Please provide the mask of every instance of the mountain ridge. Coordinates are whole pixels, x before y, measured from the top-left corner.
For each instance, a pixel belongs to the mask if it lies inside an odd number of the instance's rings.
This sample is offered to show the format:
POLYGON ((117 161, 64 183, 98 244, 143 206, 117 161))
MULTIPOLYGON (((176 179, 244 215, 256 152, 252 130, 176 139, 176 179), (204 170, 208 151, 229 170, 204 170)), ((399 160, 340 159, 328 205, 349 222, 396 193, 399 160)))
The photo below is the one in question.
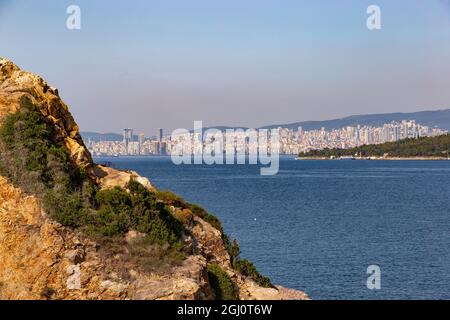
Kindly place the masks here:
MULTIPOLYGON (((373 126, 381 126, 386 123, 405 120, 414 120, 418 123, 431 127, 438 127, 441 129, 450 131, 450 109, 440 109, 436 110, 429 110, 413 112, 399 112, 389 113, 371 114, 351 115, 346 117, 327 120, 311 120, 282 124, 264 125, 256 129, 272 129, 280 127, 296 130, 300 127, 304 130, 318 130, 322 128, 326 130, 339 129, 348 126, 362 125, 373 126)), ((100 133, 92 131, 82 131, 81 135, 85 141, 91 139, 95 141, 118 141, 122 140, 122 135, 115 133, 100 133)), ((231 130, 242 129, 247 130, 249 127, 242 126, 222 126, 211 127, 211 126, 203 128, 203 130, 216 129, 223 131, 227 129, 233 129, 231 130)))
POLYGON ((401 112, 389 113, 371 114, 353 115, 337 119, 323 120, 313 120, 277 125, 267 125, 260 128, 267 129, 280 127, 292 129, 296 129, 301 126, 305 130, 315 130, 323 128, 327 130, 343 128, 343 127, 355 125, 366 125, 377 126, 394 121, 409 120, 414 120, 420 124, 434 127, 436 126, 442 129, 450 130, 450 109, 441 109, 437 110, 429 110, 413 112, 401 112))

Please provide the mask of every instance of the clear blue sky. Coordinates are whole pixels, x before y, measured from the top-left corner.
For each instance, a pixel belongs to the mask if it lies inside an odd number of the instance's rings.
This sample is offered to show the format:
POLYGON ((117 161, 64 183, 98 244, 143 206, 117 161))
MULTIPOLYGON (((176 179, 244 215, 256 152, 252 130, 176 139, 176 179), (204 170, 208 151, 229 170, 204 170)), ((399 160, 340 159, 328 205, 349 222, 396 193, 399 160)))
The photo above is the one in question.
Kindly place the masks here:
POLYGON ((159 1, 55 0, 28 1, 24 0, 0 0, 0 55, 11 58, 24 69, 40 74, 52 85, 57 87, 83 130, 120 132, 123 127, 132 127, 147 134, 154 134, 159 126, 168 130, 181 127, 191 127, 194 120, 203 120, 206 125, 236 125, 255 126, 315 119, 326 119, 356 114, 450 108, 450 0, 236 0, 163 0, 159 1), (382 31, 369 31, 366 27, 366 10, 369 4, 378 4, 382 10, 382 31), (82 31, 66 30, 66 7, 71 4, 80 5, 82 12, 82 31))

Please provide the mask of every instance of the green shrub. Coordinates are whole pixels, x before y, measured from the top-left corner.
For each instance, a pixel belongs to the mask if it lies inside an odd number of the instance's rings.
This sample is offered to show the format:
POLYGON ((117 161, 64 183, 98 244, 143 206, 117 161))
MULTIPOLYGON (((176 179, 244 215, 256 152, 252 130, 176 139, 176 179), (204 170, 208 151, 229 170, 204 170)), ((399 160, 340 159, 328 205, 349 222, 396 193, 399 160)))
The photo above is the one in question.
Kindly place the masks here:
POLYGON ((264 276, 259 273, 254 265, 254 264, 249 261, 244 259, 245 260, 236 259, 234 262, 233 266, 235 270, 236 270, 243 275, 249 277, 254 280, 257 284, 263 287, 273 287, 273 286, 269 278, 264 276))
POLYGON ((157 202, 156 195, 137 182, 132 181, 126 186, 127 190, 118 187, 108 190, 100 190, 92 181, 88 179, 84 171, 73 163, 65 146, 60 142, 54 140, 57 135, 53 125, 48 123, 38 108, 27 98, 21 98, 19 111, 6 117, 4 123, 0 129, 0 173, 5 176, 14 184, 20 187, 26 192, 37 196, 42 199, 44 209, 48 212, 50 217, 65 226, 72 228, 79 228, 93 235, 110 236, 122 236, 132 229, 146 234, 146 240, 162 247, 168 246, 168 248, 158 252, 175 252, 180 251, 182 247, 179 241, 182 231, 182 224, 170 214, 164 203, 157 202))
POLYGON ((57 221, 63 225, 72 228, 77 228, 81 227, 85 224, 86 220, 86 209, 83 203, 83 199, 78 193, 56 192, 53 190, 48 190, 43 199, 43 204, 50 216, 56 221, 57 221))
MULTIPOLYGON (((199 206, 191 204, 172 192, 168 191, 152 193, 137 181, 130 181, 125 189, 117 187, 112 189, 102 190, 86 176, 84 170, 73 163, 67 150, 60 142, 54 140, 57 135, 53 126, 48 123, 38 108, 27 98, 21 98, 19 111, 6 117, 4 124, 0 128, 0 174, 8 178, 12 183, 28 193, 36 195, 42 200, 44 208, 51 218, 65 226, 84 231, 96 237, 122 238, 131 229, 145 234, 145 241, 128 249, 136 260, 151 265, 151 259, 162 260, 164 255, 168 257, 167 261, 176 261, 183 257, 181 238, 183 226, 167 209, 167 205, 190 210, 192 214, 205 220, 222 233, 223 241, 230 255, 234 267, 244 275, 251 277, 260 285, 270 286, 270 281, 258 273, 255 267, 246 260, 239 260, 240 249, 236 241, 231 242, 224 232, 220 220, 199 206)), ((216 263, 208 266, 208 274, 211 282, 216 289, 216 294, 219 299, 237 299, 236 290, 232 281, 226 273, 216 263)))
POLYGON ((236 240, 230 241, 228 237, 227 237, 226 243, 225 241, 226 248, 230 256, 231 262, 233 265, 234 263, 234 261, 236 261, 241 253, 239 244, 238 243, 236 240))
POLYGON ((0 129, 0 141, 2 145, 0 167, 0 171, 14 183, 30 193, 41 193, 44 188, 52 188, 57 184, 63 184, 63 188, 72 189, 78 189, 84 178, 80 169, 73 165, 70 160, 70 156, 64 147, 52 140, 57 136, 52 125, 47 123, 38 108, 32 104, 31 100, 25 97, 20 100, 20 110, 17 112, 6 117, 4 123, 0 129))
POLYGON ((175 207, 183 208, 187 208, 189 206, 185 200, 181 197, 170 191, 166 190, 164 191, 157 191, 156 195, 157 199, 169 205, 171 205, 175 207))
POLYGON ((88 223, 90 230, 105 236, 112 236, 126 233, 131 230, 135 230, 139 232, 147 234, 148 239, 155 243, 162 244, 167 243, 171 245, 176 245, 182 233, 182 224, 172 216, 165 206, 157 202, 154 194, 149 191, 143 186, 137 182, 131 181, 127 186, 127 190, 117 187, 96 192, 94 204, 95 203, 97 210, 90 218, 88 223))
POLYGON ((261 275, 253 264, 247 260, 241 260, 239 257, 241 252, 239 244, 236 240, 231 240, 225 233, 220 220, 215 216, 210 214, 203 208, 195 204, 190 204, 177 195, 169 191, 157 193, 157 198, 168 202, 176 207, 184 209, 189 209, 196 216, 200 217, 222 233, 222 239, 225 247, 230 256, 230 259, 234 269, 243 275, 249 277, 262 287, 273 287, 273 286, 269 278, 261 275))
POLYGON ((189 209, 194 215, 199 217, 205 221, 209 223, 223 234, 224 232, 221 222, 217 217, 209 213, 203 208, 195 204, 190 204, 186 202, 183 198, 170 191, 158 191, 156 195, 157 199, 164 202, 177 208, 185 209, 189 209))
POLYGON ((249 261, 244 259, 240 259, 241 250, 239 244, 236 240, 231 241, 228 236, 224 235, 224 243, 228 253, 229 253, 231 262, 234 269, 238 272, 244 276, 249 277, 253 280, 259 285, 263 287, 273 287, 273 286, 269 278, 264 276, 259 273, 254 264, 249 261))
POLYGON ((216 263, 213 263, 208 265, 207 269, 208 277, 210 284, 214 291, 217 300, 238 300, 239 298, 236 287, 234 283, 228 274, 216 263))
POLYGON ((223 234, 224 234, 224 232, 221 221, 215 216, 204 211, 201 215, 194 213, 196 215, 203 219, 205 221, 209 223, 223 234))

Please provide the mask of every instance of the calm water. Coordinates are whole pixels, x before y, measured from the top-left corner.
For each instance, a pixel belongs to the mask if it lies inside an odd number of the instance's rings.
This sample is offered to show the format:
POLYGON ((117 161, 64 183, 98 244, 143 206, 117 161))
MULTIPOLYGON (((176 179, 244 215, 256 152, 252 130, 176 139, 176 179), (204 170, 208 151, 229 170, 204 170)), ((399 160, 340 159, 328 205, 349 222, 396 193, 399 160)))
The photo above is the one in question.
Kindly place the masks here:
POLYGON ((280 172, 277 176, 265 177, 259 175, 259 169, 255 166, 174 166, 168 158, 103 158, 96 161, 111 161, 115 167, 132 169, 147 177, 160 188, 173 190, 191 202, 198 203, 221 218, 227 233, 239 240, 245 258, 252 260, 263 274, 268 275, 276 283, 305 291, 314 299, 450 299, 450 162, 402 161, 296 161, 291 158, 282 158, 280 165, 280 172), (367 267, 373 264, 380 265, 382 274, 382 289, 376 292, 366 289, 367 267))

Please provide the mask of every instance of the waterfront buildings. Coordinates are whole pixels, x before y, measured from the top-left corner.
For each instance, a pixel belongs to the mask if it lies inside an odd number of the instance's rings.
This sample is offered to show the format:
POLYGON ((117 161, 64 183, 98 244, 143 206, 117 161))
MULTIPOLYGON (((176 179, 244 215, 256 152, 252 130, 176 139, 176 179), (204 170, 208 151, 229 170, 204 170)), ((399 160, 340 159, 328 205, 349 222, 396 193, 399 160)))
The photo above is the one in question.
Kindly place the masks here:
MULTIPOLYGON (((316 130, 304 130, 301 126, 296 130, 278 127, 280 142, 279 146, 281 154, 295 155, 302 152, 327 148, 350 148, 368 144, 379 144, 409 138, 414 138, 446 134, 448 131, 419 124, 412 120, 403 120, 405 121, 387 123, 380 126, 362 126, 358 125, 329 130, 323 128, 316 130)), ((159 128, 157 138, 150 139, 141 134, 136 137, 133 134, 133 129, 124 129, 123 141, 94 141, 90 140, 88 146, 93 155, 110 155, 114 156, 125 155, 169 155, 173 147, 183 141, 201 141, 201 133, 188 133, 176 136, 164 136, 163 130, 159 128)), ((234 141, 233 145, 222 144, 221 149, 225 152, 226 148, 233 148, 237 152, 249 153, 253 150, 257 150, 257 145, 249 140, 246 131, 235 131, 232 136, 234 141)), ((203 138, 204 144, 217 142, 217 132, 209 132, 203 138)), ((186 143, 185 153, 194 153, 194 148, 199 148, 199 144, 186 143)))

